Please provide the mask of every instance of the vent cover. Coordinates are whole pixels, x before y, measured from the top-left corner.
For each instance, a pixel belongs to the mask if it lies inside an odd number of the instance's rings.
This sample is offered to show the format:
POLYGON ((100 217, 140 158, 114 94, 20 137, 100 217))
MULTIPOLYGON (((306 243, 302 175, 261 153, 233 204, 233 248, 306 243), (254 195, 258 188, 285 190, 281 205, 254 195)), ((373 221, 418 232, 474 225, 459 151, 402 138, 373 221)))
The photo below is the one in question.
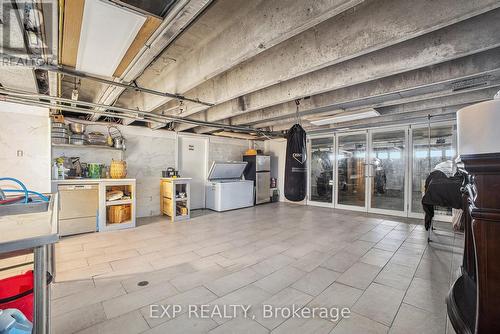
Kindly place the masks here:
POLYGON ((491 76, 489 75, 484 75, 486 76, 477 77, 458 81, 451 83, 452 91, 459 91, 488 85, 489 81, 491 80, 491 76))

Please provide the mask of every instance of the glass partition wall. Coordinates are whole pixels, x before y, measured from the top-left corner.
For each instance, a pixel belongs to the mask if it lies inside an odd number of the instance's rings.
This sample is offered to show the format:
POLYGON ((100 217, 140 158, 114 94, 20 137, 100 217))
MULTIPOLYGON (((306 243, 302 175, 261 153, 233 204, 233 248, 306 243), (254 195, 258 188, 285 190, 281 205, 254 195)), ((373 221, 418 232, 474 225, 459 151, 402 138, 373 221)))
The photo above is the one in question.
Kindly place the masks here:
POLYGON ((406 146, 407 138, 407 129, 397 129, 395 130, 379 130, 371 132, 371 146, 369 166, 370 196, 370 207, 372 211, 385 210, 395 213, 403 213, 406 211, 405 204, 405 198, 406 178, 407 170, 406 166, 407 160, 406 146))
POLYGON ((309 149, 310 155, 309 159, 310 163, 309 174, 309 200, 318 203, 333 204, 333 177, 335 158, 333 137, 326 137, 324 138, 312 138, 309 142, 309 149))
POLYGON ((348 134, 341 134, 337 136, 338 140, 337 155, 337 206, 349 206, 353 209, 358 210, 366 207, 366 164, 367 138, 366 131, 362 133, 348 134))
MULTIPOLYGON (((332 135, 308 139, 309 151, 309 179, 308 200, 310 204, 401 216, 423 217, 421 202, 425 180, 431 171, 436 168, 452 173, 453 162, 456 156, 456 126, 450 122, 431 124, 430 138, 427 125, 372 129, 359 132, 337 133, 332 135)), ((452 211, 445 208, 436 208, 436 219, 449 220, 452 211)))
MULTIPOLYGON (((427 126, 415 127, 411 129, 412 155, 411 172, 411 213, 423 213, 421 202, 422 197, 424 193, 425 180, 432 170, 437 169, 444 171, 449 176, 453 175, 454 171, 454 161, 456 157, 456 126, 452 124, 446 124, 442 125, 431 125, 430 137, 429 131, 427 126)), ((451 216, 451 209, 436 207, 435 212, 435 216, 451 216)))

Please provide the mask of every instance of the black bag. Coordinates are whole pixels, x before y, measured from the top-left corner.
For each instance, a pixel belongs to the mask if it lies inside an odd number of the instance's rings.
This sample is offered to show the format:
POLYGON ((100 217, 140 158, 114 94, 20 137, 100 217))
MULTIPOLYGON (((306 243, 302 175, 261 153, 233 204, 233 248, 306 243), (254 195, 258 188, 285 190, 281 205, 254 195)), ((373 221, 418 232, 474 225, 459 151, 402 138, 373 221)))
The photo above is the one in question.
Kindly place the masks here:
POLYGON ((287 136, 286 162, 285 167, 285 178, 284 193, 287 200, 294 201, 300 201, 305 200, 307 183, 307 168, 306 161, 307 157, 306 146, 306 133, 302 127, 298 124, 294 124, 289 130, 287 136))

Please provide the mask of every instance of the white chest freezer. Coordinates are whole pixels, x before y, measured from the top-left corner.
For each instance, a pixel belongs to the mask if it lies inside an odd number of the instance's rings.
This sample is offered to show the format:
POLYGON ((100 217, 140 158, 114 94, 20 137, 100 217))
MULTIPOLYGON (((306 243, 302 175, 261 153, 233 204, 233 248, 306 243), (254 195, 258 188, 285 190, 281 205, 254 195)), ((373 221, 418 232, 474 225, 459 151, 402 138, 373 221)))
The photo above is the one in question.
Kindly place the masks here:
POLYGON ((208 180, 205 187, 206 197, 206 208, 217 211, 224 211, 253 206, 254 204, 254 181, 250 180, 242 180, 241 178, 247 164, 247 162, 213 162, 209 173, 208 180))

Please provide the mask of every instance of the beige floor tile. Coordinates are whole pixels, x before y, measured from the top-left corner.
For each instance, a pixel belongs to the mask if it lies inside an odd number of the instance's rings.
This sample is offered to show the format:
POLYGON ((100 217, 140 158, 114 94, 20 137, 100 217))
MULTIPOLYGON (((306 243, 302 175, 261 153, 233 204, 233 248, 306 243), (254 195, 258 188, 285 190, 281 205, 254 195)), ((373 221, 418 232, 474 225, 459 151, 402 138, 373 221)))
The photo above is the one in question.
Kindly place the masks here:
POLYGON ((404 291, 375 283, 372 283, 356 303, 352 309, 352 311, 362 315, 372 320, 374 320, 387 326, 390 326, 398 310, 404 296, 404 291))
POLYGON ((451 273, 451 259, 442 260, 440 259, 434 259, 422 258, 415 273, 415 277, 438 282, 447 283, 450 281, 451 273))
POLYGON ((352 266, 339 277, 338 277, 336 281, 359 289, 366 289, 372 282, 378 274, 381 271, 382 267, 364 263, 358 262, 352 266))
POLYGON ((412 281, 415 268, 410 267, 397 264, 393 263, 388 263, 384 268, 378 275, 374 281, 380 284, 392 287, 405 291, 407 290, 411 281, 412 281))
POLYGON ((144 332, 150 328, 142 316, 137 310, 132 312, 113 319, 105 321, 77 333, 79 334, 138 334, 144 332))
POLYGON ((233 334, 237 333, 242 334, 264 334, 270 331, 257 322, 251 319, 245 318, 236 318, 229 321, 211 330, 209 333, 214 334, 233 334))
POLYGON ((418 278, 414 278, 410 284, 403 302, 415 306, 430 312, 438 314, 442 314, 446 313, 446 309, 445 298, 449 290, 449 283, 440 283, 433 281, 426 280, 418 278))
POLYGON ((84 258, 80 258, 78 259, 60 262, 57 262, 56 269, 59 271, 67 271, 69 270, 81 268, 89 266, 88 260, 84 258))
POLYGON ((162 300, 143 307, 139 310, 150 327, 155 327, 162 323, 172 320, 175 316, 171 310, 164 314, 163 309, 160 305, 163 305, 166 309, 170 305, 177 305, 181 307, 178 313, 176 310, 175 318, 189 311, 189 305, 199 305, 206 304, 217 299, 217 296, 204 287, 197 287, 182 293, 177 294, 162 300))
POLYGON ((249 268, 247 268, 240 271, 226 275, 204 285, 210 290, 219 296, 223 296, 231 292, 247 285, 259 279, 262 275, 249 268))
POLYGON ((195 250, 194 252, 199 255, 203 257, 219 253, 227 250, 233 248, 233 244, 226 242, 228 243, 222 243, 210 246, 195 250))
MULTIPOLYGON (((240 305, 249 306, 253 310, 257 309, 261 307, 263 301, 271 297, 270 293, 253 285, 248 285, 246 286, 226 295, 215 300, 210 303, 212 305, 217 305, 222 308, 225 305, 240 305)), ((229 320, 227 318, 217 316, 212 319, 220 324, 229 320)), ((237 316, 242 316, 242 311, 237 309, 237 316)))
POLYGON ((141 273, 131 275, 131 277, 121 280, 121 283, 125 289, 128 293, 146 288, 150 286, 165 282, 180 276, 191 273, 196 272, 196 268, 187 263, 172 266, 164 269, 141 273), (137 284, 144 281, 148 282, 149 285, 143 286, 137 284))
POLYGON ((331 321, 319 318, 306 319, 302 318, 295 318, 295 317, 287 320, 280 325, 271 332, 274 334, 301 334, 308 333, 321 334, 325 334, 330 333, 333 328, 335 327, 335 323, 331 321))
POLYGON ((293 267, 285 267, 255 282, 254 285, 274 294, 285 288, 289 286, 306 274, 305 272, 300 270, 293 267))
POLYGON ((59 316, 53 316, 51 321, 52 333, 55 334, 72 334, 107 320, 101 303, 97 303, 65 313, 59 316))
POLYGON ((51 289, 51 299, 57 299, 63 297, 89 289, 94 288, 94 283, 92 279, 88 279, 86 280, 73 281, 59 282, 54 282, 50 285, 51 289))
POLYGON ((187 313, 177 318, 173 319, 162 324, 149 330, 144 332, 144 334, 177 334, 187 334, 206 333, 219 325, 214 321, 210 319, 193 317, 189 318, 187 313))
POLYGON ((101 255, 87 258, 89 265, 99 264, 100 263, 111 262, 124 259, 131 258, 137 256, 139 256, 139 253, 135 250, 126 250, 128 251, 117 252, 106 254, 101 255))
POLYGON ((93 304, 107 300, 123 295, 126 293, 122 286, 119 284, 108 284, 98 287, 92 287, 70 295, 53 300, 51 304, 51 315, 56 316, 93 304))
POLYGON ((81 280, 90 279, 95 276, 104 274, 112 271, 111 266, 107 263, 101 263, 103 264, 98 264, 86 267, 79 268, 65 271, 61 271, 59 272, 56 268, 56 278, 59 282, 81 280))
POLYGON ((317 251, 312 251, 291 264, 294 267, 303 271, 310 272, 318 267, 332 255, 330 253, 317 251))
POLYGON ((338 272, 344 272, 348 269, 355 263, 357 262, 361 255, 355 254, 350 253, 346 251, 342 251, 332 256, 322 263, 321 266, 338 272))
POLYGON ((344 249, 346 252, 357 255, 362 256, 372 248, 375 244, 376 243, 372 242, 361 240, 357 240, 353 242, 348 244, 344 249))
POLYGON ((312 298, 311 296, 292 288, 286 288, 268 299, 262 302, 263 303, 250 311, 251 315, 255 316, 255 320, 268 329, 273 330, 290 317, 279 312, 269 317, 264 313, 263 306, 268 305, 272 307, 272 310, 277 310, 284 307, 290 308, 294 305, 297 307, 301 307, 307 304, 312 298))
POLYGON ((359 261, 365 263, 377 266, 383 267, 390 259, 394 254, 393 252, 389 251, 382 250, 380 249, 374 248, 370 250, 365 254, 365 255, 361 257, 359 261))
POLYGON ((170 283, 175 286, 176 289, 180 291, 186 291, 198 286, 214 281, 221 277, 230 273, 227 269, 223 268, 220 266, 214 266, 209 268, 208 268, 191 273, 179 276, 171 280, 170 283))
POLYGON ((107 318, 110 319, 127 313, 140 308, 148 304, 156 302, 173 295, 177 294, 178 292, 170 283, 163 283, 162 284, 151 286, 147 288, 104 301, 103 304, 107 318))
POLYGON ((353 306, 355 302, 359 299, 363 292, 363 290, 358 289, 335 282, 331 285, 309 303, 309 306, 314 307, 343 308, 349 308, 353 306))
POLYGON ((282 254, 278 254, 251 266, 253 270, 263 275, 268 275, 290 264, 296 260, 291 257, 282 254))
MULTIPOLYGON (((66 313, 54 316, 54 328, 63 334, 81 331, 85 333, 138 333, 148 329, 148 325, 154 326, 152 333, 176 332, 243 331, 248 328, 253 332, 273 330, 280 333, 325 333, 334 328, 333 332, 376 332, 387 330, 379 321, 395 311, 390 306, 406 291, 406 297, 393 323, 393 333, 434 332, 443 333, 446 329, 446 310, 444 296, 449 288, 449 280, 459 267, 463 250, 451 230, 443 234, 443 241, 449 245, 428 244, 422 224, 402 223, 392 217, 281 203, 276 203, 237 211, 238 219, 234 220, 234 213, 214 213, 193 218, 186 224, 166 224, 165 216, 139 220, 138 228, 104 233, 93 233, 64 238, 56 245, 57 281, 52 287, 52 298, 57 315, 64 308, 66 313), (252 315, 258 315, 264 302, 277 306, 293 303, 310 307, 339 307, 360 308, 364 315, 356 314, 337 323, 323 319, 262 319, 258 322, 247 322, 238 312, 238 318, 188 319, 186 313, 173 319, 146 320, 150 305, 158 302, 184 304, 208 303, 212 306, 239 304, 252 306, 252 315), (373 290, 370 286, 360 299, 364 291, 345 284, 364 288, 371 278, 370 265, 376 265, 377 271, 383 266, 372 285, 385 292, 368 295, 373 290), (206 287, 218 280, 212 287, 225 296, 220 297, 206 287), (105 300, 118 290, 122 295, 105 300), (147 286, 138 286, 139 281, 149 281, 147 286), (83 267, 89 257, 91 264, 83 267), (106 319, 106 312, 114 318, 106 319), (382 300, 393 295, 390 301, 382 300)), ((27 268, 8 269, 7 274, 19 273, 27 268)))
POLYGON ((355 333, 372 334, 383 334, 388 333, 389 327, 383 325, 377 322, 358 314, 354 312, 350 314, 349 318, 342 319, 333 330, 330 334, 351 334, 355 333))
POLYGON ((292 287, 298 290, 313 296, 317 296, 335 281, 335 280, 342 274, 325 268, 318 267, 295 282, 292 287))
POLYGON ((200 256, 194 252, 186 252, 188 253, 184 253, 163 258, 159 258, 150 262, 152 266, 156 269, 161 269, 169 267, 180 264, 194 261, 200 259, 200 256))
POLYGON ((446 321, 443 315, 435 314, 407 304, 403 303, 400 308, 398 313, 389 332, 392 334, 407 334, 411 333, 434 334, 441 334, 445 333, 446 327, 446 321))

